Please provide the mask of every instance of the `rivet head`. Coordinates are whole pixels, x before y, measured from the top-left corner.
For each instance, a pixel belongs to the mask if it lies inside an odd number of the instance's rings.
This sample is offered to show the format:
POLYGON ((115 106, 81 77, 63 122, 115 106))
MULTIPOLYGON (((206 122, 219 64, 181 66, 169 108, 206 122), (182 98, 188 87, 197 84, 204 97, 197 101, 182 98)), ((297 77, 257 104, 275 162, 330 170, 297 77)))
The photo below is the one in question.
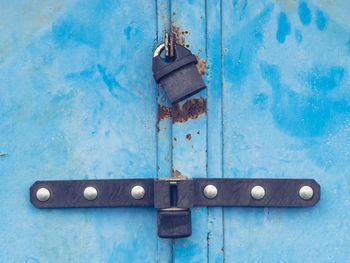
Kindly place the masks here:
POLYGON ((254 186, 251 191, 251 195, 254 199, 259 200, 263 198, 264 198, 265 194, 265 189, 261 186, 254 186))
POLYGON ((207 185, 206 187, 205 185, 204 191, 203 191, 206 198, 211 199, 215 198, 216 197, 218 192, 217 188, 213 185, 207 185))
POLYGON ((136 185, 138 186, 134 186, 131 191, 131 195, 134 199, 138 200, 143 198, 145 194, 145 190, 142 186, 136 185))
POLYGON ((313 196, 313 189, 309 186, 305 186, 301 187, 299 191, 299 195, 302 199, 307 200, 311 199, 313 196))
POLYGON ((84 189, 84 193, 83 194, 85 199, 89 200, 90 201, 94 200, 98 197, 97 196, 98 193, 96 188, 89 186, 84 189))
POLYGON ((42 202, 43 202, 47 201, 50 197, 50 191, 48 189, 44 188, 41 188, 37 190, 36 195, 37 199, 42 202))

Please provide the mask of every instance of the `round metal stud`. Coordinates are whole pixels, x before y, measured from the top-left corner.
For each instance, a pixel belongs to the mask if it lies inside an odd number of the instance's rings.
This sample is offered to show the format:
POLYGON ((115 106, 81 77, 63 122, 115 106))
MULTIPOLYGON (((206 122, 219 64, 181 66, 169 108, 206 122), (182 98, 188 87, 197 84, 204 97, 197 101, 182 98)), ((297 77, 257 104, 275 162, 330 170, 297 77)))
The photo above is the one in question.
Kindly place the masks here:
POLYGON ((143 198, 145 194, 145 190, 142 186, 136 185, 138 186, 134 186, 131 191, 131 194, 134 199, 138 200, 143 198))
POLYGON ((251 195, 254 199, 258 200, 262 199, 265 195, 265 189, 261 186, 254 186, 251 191, 251 195))
POLYGON ((84 189, 84 193, 83 194, 85 199, 89 200, 90 201, 94 200, 98 197, 97 196, 98 193, 96 188, 89 186, 84 189))
POLYGON ((217 188, 213 185, 207 185, 206 187, 205 185, 204 191, 203 191, 206 198, 211 199, 215 198, 216 197, 218 192, 217 188))
POLYGON ((301 187, 299 191, 299 195, 302 199, 307 200, 311 199, 313 196, 313 189, 309 186, 305 186, 301 187))
POLYGON ((36 195, 37 199, 42 202, 43 202, 47 201, 50 197, 50 191, 48 189, 44 188, 41 188, 37 190, 36 195))

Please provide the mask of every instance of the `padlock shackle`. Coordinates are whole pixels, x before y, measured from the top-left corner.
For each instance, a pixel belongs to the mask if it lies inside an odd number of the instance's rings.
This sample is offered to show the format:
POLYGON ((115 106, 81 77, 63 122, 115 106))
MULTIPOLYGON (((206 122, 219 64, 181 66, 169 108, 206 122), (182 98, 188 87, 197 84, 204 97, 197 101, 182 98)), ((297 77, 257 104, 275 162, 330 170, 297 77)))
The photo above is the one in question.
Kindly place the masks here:
POLYGON ((163 43, 159 45, 154 52, 153 57, 156 57, 160 55, 161 53, 165 48, 165 43, 163 43))
POLYGON ((165 43, 161 43, 156 49, 154 53, 153 58, 152 69, 154 73, 154 78, 158 83, 160 79, 172 72, 184 66, 192 63, 197 64, 197 60, 195 56, 191 53, 191 51, 182 46, 175 43, 174 50, 175 48, 175 60, 170 63, 168 63, 164 62, 160 56, 160 54, 165 47, 165 43))

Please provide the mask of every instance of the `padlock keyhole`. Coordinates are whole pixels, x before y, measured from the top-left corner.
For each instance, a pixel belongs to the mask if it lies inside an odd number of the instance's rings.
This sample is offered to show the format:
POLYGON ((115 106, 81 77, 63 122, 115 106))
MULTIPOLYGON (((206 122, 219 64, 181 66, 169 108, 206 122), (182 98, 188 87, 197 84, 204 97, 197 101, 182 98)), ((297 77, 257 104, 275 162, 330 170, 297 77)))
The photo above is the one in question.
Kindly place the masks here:
POLYGON ((170 201, 171 207, 176 207, 177 205, 177 185, 170 185, 170 201))

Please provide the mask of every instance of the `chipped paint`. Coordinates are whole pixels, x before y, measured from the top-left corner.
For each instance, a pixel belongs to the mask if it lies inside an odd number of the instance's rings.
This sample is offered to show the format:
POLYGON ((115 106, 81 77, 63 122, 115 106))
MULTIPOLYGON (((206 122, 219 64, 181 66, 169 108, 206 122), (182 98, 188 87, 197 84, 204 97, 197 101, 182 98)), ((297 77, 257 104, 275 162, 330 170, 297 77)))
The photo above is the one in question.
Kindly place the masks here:
POLYGON ((196 66, 198 71, 202 77, 203 76, 206 74, 206 62, 205 60, 200 58, 197 56, 196 55, 197 62, 196 66))
POLYGON ((159 124, 159 121, 170 118, 172 117, 171 112, 171 108, 163 105, 158 104, 158 108, 157 121, 159 124))
POLYGON ((0 153, 0 157, 7 156, 7 153, 0 153))
POLYGON ((184 177, 179 171, 174 168, 173 169, 172 177, 179 178, 184 177))
POLYGON ((177 43, 186 47, 188 48, 191 46, 188 44, 186 44, 186 36, 191 34, 190 33, 188 30, 183 30, 178 26, 172 25, 171 28, 171 32, 174 34, 176 42, 177 43))
POLYGON ((205 114, 206 114, 207 106, 207 100, 201 97, 202 98, 188 100, 182 105, 178 104, 174 105, 171 111, 171 114, 173 119, 173 123, 180 122, 185 122, 189 119, 196 119, 201 116, 205 114))
POLYGON ((186 138, 189 142, 190 141, 192 137, 190 133, 189 132, 186 136, 186 138))
POLYGON ((196 119, 201 116, 205 114, 206 114, 207 106, 207 100, 201 97, 202 98, 191 99, 186 101, 183 105, 177 104, 173 105, 171 108, 163 105, 158 105, 158 119, 157 123, 162 120, 169 118, 172 118, 172 123, 181 122, 181 123, 185 122, 189 119, 196 119))

